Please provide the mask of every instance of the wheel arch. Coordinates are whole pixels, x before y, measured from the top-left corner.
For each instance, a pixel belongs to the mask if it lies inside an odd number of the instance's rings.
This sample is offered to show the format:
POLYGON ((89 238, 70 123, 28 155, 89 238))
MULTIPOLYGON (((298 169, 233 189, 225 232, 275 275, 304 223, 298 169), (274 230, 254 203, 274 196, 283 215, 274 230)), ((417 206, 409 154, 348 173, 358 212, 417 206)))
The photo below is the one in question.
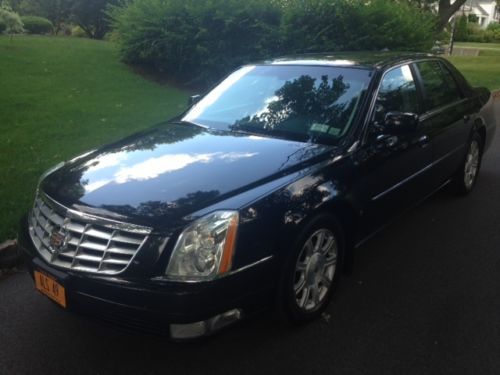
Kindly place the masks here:
POLYGON ((360 217, 359 211, 350 201, 343 199, 336 199, 325 203, 319 207, 306 213, 302 212, 287 212, 284 220, 286 224, 281 237, 281 247, 280 252, 283 257, 287 256, 286 248, 290 247, 305 227, 322 215, 331 217, 337 221, 343 231, 344 239, 344 256, 342 268, 344 272, 351 273, 354 259, 354 250, 357 237, 360 217))
MULTIPOLYGON (((482 140, 481 149, 483 152, 486 144, 486 135, 487 137, 486 130, 486 126, 484 122, 481 118, 478 118, 475 123, 474 127, 473 128, 473 132, 477 132, 480 136, 482 140)), ((472 133, 471 136, 472 138, 472 133)))

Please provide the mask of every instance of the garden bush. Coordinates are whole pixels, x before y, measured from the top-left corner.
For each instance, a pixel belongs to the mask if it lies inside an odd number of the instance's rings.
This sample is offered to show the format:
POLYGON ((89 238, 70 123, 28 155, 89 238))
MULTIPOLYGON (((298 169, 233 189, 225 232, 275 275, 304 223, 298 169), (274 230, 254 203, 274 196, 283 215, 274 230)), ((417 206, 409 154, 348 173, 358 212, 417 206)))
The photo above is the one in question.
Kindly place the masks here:
POLYGON ((428 50, 435 40, 435 17, 404 2, 398 3, 376 0, 368 2, 361 0, 255 0, 213 0, 209 1, 189 0, 131 0, 118 6, 113 6, 108 13, 123 56, 124 61, 158 71, 172 78, 198 85, 211 83, 241 64, 284 54, 312 52, 356 50, 379 50, 385 48, 392 50, 428 50))
POLYGON ((5 31, 7 27, 4 21, 2 20, 0 20, 0 34, 1 34, 5 31))
POLYGON ((25 31, 30 34, 49 34, 53 33, 53 25, 50 20, 42 17, 34 16, 22 16, 21 19, 23 23, 25 31))

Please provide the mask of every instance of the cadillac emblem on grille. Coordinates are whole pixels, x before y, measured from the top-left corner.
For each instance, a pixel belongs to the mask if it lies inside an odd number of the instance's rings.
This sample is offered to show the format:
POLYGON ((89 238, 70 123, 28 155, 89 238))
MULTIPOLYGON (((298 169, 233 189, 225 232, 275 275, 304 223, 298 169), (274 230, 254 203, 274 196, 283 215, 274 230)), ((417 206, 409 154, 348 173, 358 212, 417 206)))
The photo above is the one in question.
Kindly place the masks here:
POLYGON ((67 233, 64 228, 60 227, 55 227, 52 232, 49 241, 50 248, 51 252, 58 252, 62 250, 63 250, 66 245, 67 239, 67 233))

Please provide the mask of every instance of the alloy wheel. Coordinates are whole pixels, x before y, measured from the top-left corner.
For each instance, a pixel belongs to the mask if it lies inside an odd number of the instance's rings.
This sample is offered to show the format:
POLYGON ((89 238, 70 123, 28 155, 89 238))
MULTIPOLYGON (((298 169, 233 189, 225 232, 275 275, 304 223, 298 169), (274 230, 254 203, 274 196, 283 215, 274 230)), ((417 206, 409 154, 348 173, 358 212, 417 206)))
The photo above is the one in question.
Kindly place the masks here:
POLYGON ((338 254, 338 244, 332 231, 326 228, 322 228, 315 231, 305 242, 302 248, 295 267, 294 286, 295 300, 299 309, 309 312, 314 311, 321 307, 332 285, 336 270, 338 254))
POLYGON ((465 187, 469 190, 471 189, 475 181, 479 167, 479 160, 480 150, 478 141, 474 139, 471 143, 469 149, 468 153, 466 157, 465 167, 464 174, 464 179, 465 187))

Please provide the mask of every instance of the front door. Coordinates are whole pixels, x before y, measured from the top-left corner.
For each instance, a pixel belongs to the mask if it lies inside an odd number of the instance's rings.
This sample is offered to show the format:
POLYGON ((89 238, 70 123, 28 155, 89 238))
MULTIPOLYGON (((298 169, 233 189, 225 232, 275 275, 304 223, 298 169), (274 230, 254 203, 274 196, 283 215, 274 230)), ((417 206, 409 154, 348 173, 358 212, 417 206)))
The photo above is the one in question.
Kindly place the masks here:
POLYGON ((414 131, 394 133, 388 130, 385 122, 386 116, 389 112, 410 113, 419 114, 421 110, 419 98, 412 70, 409 65, 403 65, 390 70, 382 77, 366 137, 365 142, 354 155, 354 161, 357 166, 357 181, 354 190, 364 209, 360 225, 361 238, 365 237, 386 223, 397 213, 424 197, 432 191, 432 184, 430 180, 430 168, 432 161, 432 150, 428 143, 427 126, 419 123, 414 131))

